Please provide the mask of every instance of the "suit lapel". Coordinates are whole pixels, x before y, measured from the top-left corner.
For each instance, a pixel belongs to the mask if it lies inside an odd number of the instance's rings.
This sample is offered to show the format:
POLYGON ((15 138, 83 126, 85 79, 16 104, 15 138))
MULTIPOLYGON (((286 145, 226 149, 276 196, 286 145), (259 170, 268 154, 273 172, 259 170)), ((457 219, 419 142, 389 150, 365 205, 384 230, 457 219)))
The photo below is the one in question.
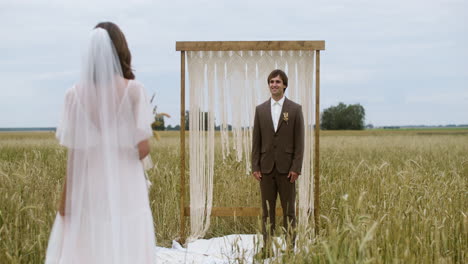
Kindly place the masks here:
POLYGON ((266 121, 268 122, 268 126, 270 127, 273 132, 274 133, 275 133, 274 128, 272 117, 271 110, 271 99, 270 99, 265 102, 264 112, 265 110, 265 115, 267 116, 266 121))
MULTIPOLYGON (((285 114, 286 113, 289 115, 289 100, 285 97, 285 101, 284 99, 282 110, 279 119, 278 127, 276 132, 278 132, 281 126, 284 122, 285 114)), ((288 119, 289 117, 288 115, 288 119)))

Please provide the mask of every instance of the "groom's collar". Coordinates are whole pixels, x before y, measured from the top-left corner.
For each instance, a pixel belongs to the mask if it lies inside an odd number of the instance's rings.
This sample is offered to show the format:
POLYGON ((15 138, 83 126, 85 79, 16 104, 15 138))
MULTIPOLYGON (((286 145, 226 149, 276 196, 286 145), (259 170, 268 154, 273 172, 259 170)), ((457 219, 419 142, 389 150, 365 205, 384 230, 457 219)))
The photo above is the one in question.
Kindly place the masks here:
POLYGON ((274 104, 274 103, 278 102, 280 106, 283 106, 284 102, 286 98, 286 96, 284 96, 278 101, 276 101, 272 98, 270 98, 270 105, 273 106, 274 104))

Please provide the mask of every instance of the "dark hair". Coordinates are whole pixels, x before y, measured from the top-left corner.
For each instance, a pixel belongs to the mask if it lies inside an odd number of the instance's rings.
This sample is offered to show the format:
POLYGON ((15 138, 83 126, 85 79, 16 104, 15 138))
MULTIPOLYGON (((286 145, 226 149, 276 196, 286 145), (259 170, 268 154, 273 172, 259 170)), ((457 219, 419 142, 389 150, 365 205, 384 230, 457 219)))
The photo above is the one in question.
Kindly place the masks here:
POLYGON ((273 70, 269 75, 267 79, 267 81, 268 85, 271 79, 276 77, 279 76, 283 82, 283 83, 285 86, 284 90, 283 91, 284 93, 288 85, 288 78, 285 72, 279 69, 275 69, 277 70, 273 70))
POLYGON ((105 29, 108 33, 112 41, 119 58, 122 71, 124 78, 129 79, 135 79, 135 76, 132 70, 131 65, 131 54, 125 37, 123 33, 117 25, 111 22, 102 22, 97 24, 95 28, 101 28, 105 29))

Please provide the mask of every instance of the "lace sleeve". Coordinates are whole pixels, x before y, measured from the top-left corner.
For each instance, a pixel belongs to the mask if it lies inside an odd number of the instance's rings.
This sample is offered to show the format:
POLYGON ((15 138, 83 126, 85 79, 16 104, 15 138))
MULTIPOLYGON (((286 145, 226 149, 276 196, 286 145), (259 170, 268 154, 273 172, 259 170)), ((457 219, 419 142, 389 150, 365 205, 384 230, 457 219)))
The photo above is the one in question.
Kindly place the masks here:
POLYGON ((68 147, 73 147, 73 135, 74 125, 76 122, 76 99, 74 95, 74 86, 68 90, 67 90, 62 111, 61 118, 58 125, 56 132, 56 137, 61 145, 68 147))
POLYGON ((154 118, 151 107, 150 102, 144 87, 141 83, 134 81, 133 80, 134 84, 130 91, 133 103, 133 107, 136 125, 134 136, 134 144, 136 145, 140 142, 153 136, 153 132, 151 126, 154 121, 154 118))

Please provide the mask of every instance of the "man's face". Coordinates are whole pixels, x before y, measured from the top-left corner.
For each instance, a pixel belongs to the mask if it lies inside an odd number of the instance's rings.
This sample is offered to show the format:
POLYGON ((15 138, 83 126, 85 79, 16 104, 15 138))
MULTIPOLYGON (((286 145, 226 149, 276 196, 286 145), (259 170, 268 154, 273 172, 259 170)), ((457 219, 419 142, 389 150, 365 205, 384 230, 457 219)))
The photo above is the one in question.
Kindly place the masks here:
POLYGON ((270 78, 269 85, 270 91, 272 95, 272 96, 281 97, 283 96, 284 92, 284 90, 286 87, 283 82, 279 75, 275 77, 271 79, 270 78))

